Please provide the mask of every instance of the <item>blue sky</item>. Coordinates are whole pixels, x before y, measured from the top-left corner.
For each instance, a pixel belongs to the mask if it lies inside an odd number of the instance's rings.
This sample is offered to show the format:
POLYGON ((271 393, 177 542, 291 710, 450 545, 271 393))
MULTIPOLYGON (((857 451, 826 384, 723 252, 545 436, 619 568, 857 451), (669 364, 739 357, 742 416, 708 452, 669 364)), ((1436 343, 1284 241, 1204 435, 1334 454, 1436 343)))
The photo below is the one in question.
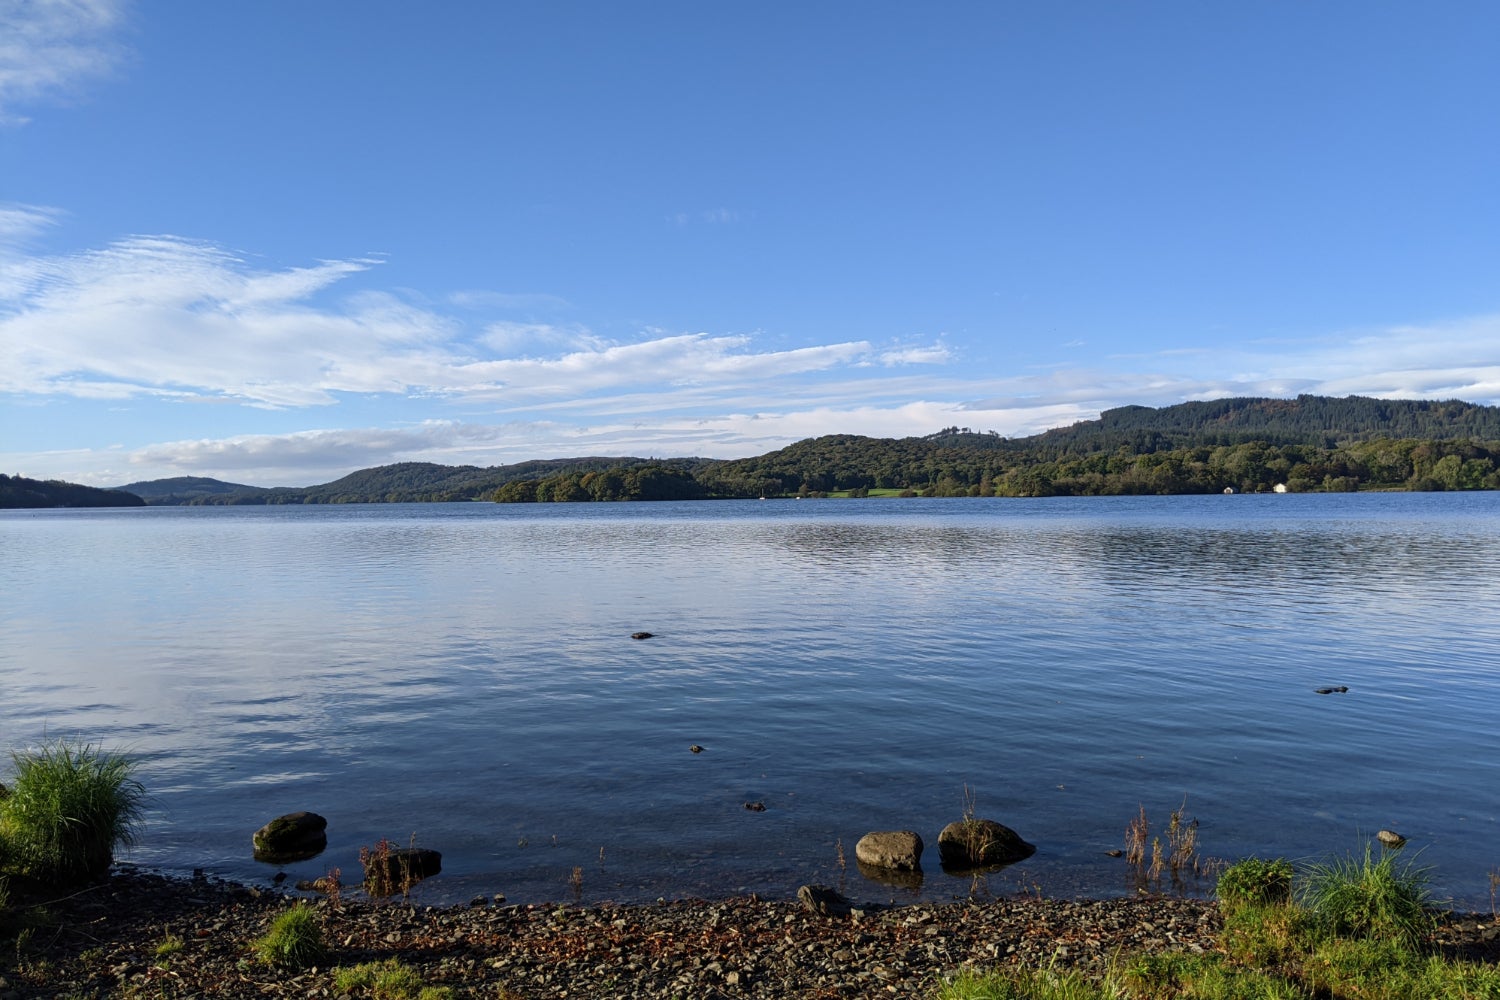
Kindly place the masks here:
POLYGON ((104 485, 183 474, 265 485, 306 485, 395 460, 487 465, 577 455, 746 457, 823 433, 918 436, 953 424, 1018 436, 1092 417, 1110 406, 1301 392, 1500 401, 1500 6, 1491 2, 1387 3, 491 3, 0 0, 0 471, 104 485))

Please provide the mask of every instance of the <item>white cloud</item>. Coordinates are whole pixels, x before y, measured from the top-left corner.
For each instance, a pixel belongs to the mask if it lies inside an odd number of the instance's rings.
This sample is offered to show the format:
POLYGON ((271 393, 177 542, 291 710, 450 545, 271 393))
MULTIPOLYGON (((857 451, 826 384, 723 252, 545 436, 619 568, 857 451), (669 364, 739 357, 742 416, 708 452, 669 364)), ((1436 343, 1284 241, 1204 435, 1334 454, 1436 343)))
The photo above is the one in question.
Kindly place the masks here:
POLYGON ((879 362, 883 365, 890 367, 902 365, 929 364, 944 364, 953 360, 953 354, 944 344, 893 350, 884 352, 879 355, 879 362))
POLYGON ((124 51, 115 35, 123 20, 123 5, 115 0, 0 0, 0 127, 22 125, 29 120, 15 110, 18 106, 70 96, 83 84, 109 74, 120 62, 124 51))
MULTIPOLYGON (((340 282, 380 265, 372 259, 328 260, 309 266, 269 270, 215 245, 171 236, 135 236, 97 250, 47 257, 0 258, 0 348, 12 362, 0 374, 0 392, 90 398, 162 397, 236 401, 261 407, 301 407, 332 404, 344 393, 478 400, 510 408, 558 402, 574 405, 600 394, 686 390, 739 392, 756 383, 783 388, 796 379, 870 365, 936 364, 947 359, 946 348, 911 345, 883 351, 865 340, 757 351, 753 335, 643 331, 635 342, 608 341, 577 324, 494 322, 473 334, 457 319, 389 293, 366 290, 329 303, 340 282)), ((50 218, 42 209, 15 209, 2 220, 14 232, 33 231, 50 218)))

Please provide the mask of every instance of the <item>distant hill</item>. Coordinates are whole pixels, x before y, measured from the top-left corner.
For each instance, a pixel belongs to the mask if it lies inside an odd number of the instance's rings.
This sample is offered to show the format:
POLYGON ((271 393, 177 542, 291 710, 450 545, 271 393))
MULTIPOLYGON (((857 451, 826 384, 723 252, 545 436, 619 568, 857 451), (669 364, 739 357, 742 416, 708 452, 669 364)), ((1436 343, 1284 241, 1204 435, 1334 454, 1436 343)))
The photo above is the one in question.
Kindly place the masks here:
POLYGON ((1017 439, 953 426, 922 437, 891 439, 838 434, 806 439, 760 456, 731 460, 594 457, 532 461, 488 468, 410 462, 359 470, 330 483, 302 488, 261 488, 187 476, 123 486, 154 504, 271 504, 501 500, 511 501, 770 496, 884 489, 939 495, 1023 495, 1255 491, 1286 483, 1290 489, 1500 489, 1500 408, 1457 401, 1388 400, 1304 395, 1292 399, 1232 398, 1160 407, 1126 406, 1104 411, 1099 418, 1017 439))
POLYGON ((140 496, 131 493, 57 481, 40 481, 19 476, 0 475, 0 508, 16 509, 23 508, 73 508, 140 507, 146 504, 140 496))
MULTIPOLYGON (((534 460, 496 467, 450 466, 419 462, 399 463, 360 470, 328 483, 304 487, 264 487, 243 486, 195 477, 181 477, 131 484, 130 490, 140 492, 151 504, 229 505, 388 502, 444 502, 486 499, 501 486, 516 481, 566 474, 577 474, 644 465, 648 460, 631 457, 586 457, 550 460, 534 460)), ((708 463, 708 459, 678 459, 672 464, 692 469, 708 463)))
POLYGON ((148 505, 180 505, 204 497, 212 497, 236 494, 248 494, 269 492, 263 488, 232 483, 204 477, 175 477, 166 479, 137 482, 113 488, 134 494, 145 500, 148 505))
POLYGON ((836 434, 804 440, 758 457, 714 463, 697 474, 710 496, 741 497, 879 489, 909 490, 930 495, 1089 495, 1103 493, 1172 493, 1270 489, 1280 482, 1290 489, 1491 489, 1500 487, 1500 408, 1457 401, 1380 400, 1355 396, 1340 398, 1305 395, 1292 399, 1236 398, 1161 407, 1129 406, 1105 411, 1099 418, 1017 439, 953 426, 922 438, 882 439, 836 434))
POLYGON ((1500 440, 1500 408, 1458 401, 1384 400, 1358 396, 1336 397, 1301 395, 1293 399, 1243 397, 1190 402, 1159 408, 1127 406, 1105 411, 1096 419, 1006 442, 1005 447, 1070 455, 1114 450, 1123 446, 1141 452, 1185 445, 1232 445, 1254 440, 1280 444, 1311 444, 1328 447, 1380 438, 1436 440, 1500 440))

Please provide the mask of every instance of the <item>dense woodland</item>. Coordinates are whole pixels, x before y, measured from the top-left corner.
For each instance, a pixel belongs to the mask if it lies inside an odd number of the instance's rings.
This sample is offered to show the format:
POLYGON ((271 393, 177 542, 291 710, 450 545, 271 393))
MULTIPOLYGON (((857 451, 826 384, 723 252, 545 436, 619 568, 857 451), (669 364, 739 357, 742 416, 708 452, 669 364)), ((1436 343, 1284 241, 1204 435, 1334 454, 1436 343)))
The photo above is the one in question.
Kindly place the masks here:
MULTIPOLYGON (((1160 409, 1134 406, 1105 411, 1100 418, 1017 440, 955 427, 921 438, 881 439, 839 434, 810 439, 752 459, 701 463, 673 498, 746 498, 891 490, 922 496, 1019 496, 1165 494, 1271 491, 1279 484, 1292 491, 1500 489, 1500 409, 1455 401, 1431 402, 1302 396, 1295 399, 1233 399, 1188 403, 1160 409)), ((572 473, 512 484, 496 493, 497 501, 638 499, 617 485, 628 480, 632 466, 572 473)))
POLYGON ((806 440, 764 455, 736 460, 595 457, 532 461, 488 468, 407 462, 360 471, 330 483, 304 488, 261 488, 190 477, 129 484, 114 492, 3 476, 0 480, 0 506, 65 506, 120 505, 132 493, 152 504, 281 504, 438 501, 561 502, 810 496, 885 491, 924 496, 1025 496, 1267 492, 1282 484, 1290 491, 1500 489, 1500 408, 1455 401, 1407 401, 1301 396, 1294 399, 1245 398, 1186 403, 1158 409, 1133 405, 1106 411, 1096 419, 1018 439, 953 426, 926 437, 887 439, 835 434, 806 440))
POLYGON ((43 481, 23 477, 0 474, 0 509, 75 507, 140 507, 146 503, 141 497, 127 492, 103 489, 53 480, 43 481))

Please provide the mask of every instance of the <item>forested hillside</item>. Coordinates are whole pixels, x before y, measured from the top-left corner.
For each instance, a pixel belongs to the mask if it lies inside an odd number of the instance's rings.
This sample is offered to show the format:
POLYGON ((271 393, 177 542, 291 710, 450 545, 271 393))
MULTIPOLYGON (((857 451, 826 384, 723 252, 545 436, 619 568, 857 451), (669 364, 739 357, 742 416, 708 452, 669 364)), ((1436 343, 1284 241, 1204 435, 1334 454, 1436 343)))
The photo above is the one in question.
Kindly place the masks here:
POLYGON ((0 475, 0 509, 51 508, 144 507, 144 500, 137 495, 116 490, 109 490, 58 481, 41 481, 19 476, 0 475))
POLYGON ((929 436, 897 439, 834 435, 808 439, 760 456, 727 461, 596 457, 532 461, 490 468, 404 463, 367 469, 317 487, 264 489, 190 478, 133 484, 155 503, 252 504, 445 501, 556 502, 767 497, 889 491, 932 496, 1020 496, 1252 492, 1284 487, 1291 491, 1500 489, 1500 408, 1461 402, 1303 396, 1292 399, 1237 398, 1160 407, 1128 406, 1106 411, 1098 418, 1021 439, 951 426, 929 436))
POLYGON ((1158 409, 1141 406, 1128 406, 1105 411, 1098 418, 1007 443, 1044 457, 1114 451, 1122 447, 1141 453, 1183 446, 1240 444, 1251 441, 1284 444, 1315 444, 1328 447, 1379 438, 1437 440, 1500 440, 1500 408, 1455 401, 1385 400, 1354 396, 1340 398, 1305 395, 1293 399, 1239 398, 1189 402, 1158 409))
MULTIPOLYGON (((444 502, 487 499, 498 489, 511 482, 574 475, 611 469, 627 470, 651 463, 639 458, 587 457, 551 460, 534 460, 498 467, 448 466, 431 463, 400 463, 357 471, 330 483, 306 487, 249 487, 190 477, 135 484, 152 504, 218 505, 302 504, 384 502, 444 502)), ((703 459, 672 460, 675 467, 693 469, 707 462, 703 459)))
MULTIPOLYGON (((1280 485, 1291 491, 1500 489, 1500 408, 1455 401, 1433 402, 1302 396, 1292 400, 1247 398, 1188 403, 1157 409, 1133 405, 1104 412, 1100 418, 1016 440, 954 426, 922 438, 881 439, 839 434, 809 439, 758 457, 705 464, 694 476, 705 497, 736 498, 893 490, 931 496, 1017 496, 1155 494, 1270 491, 1280 485)), ((537 495, 547 497, 553 481, 540 481, 537 495)), ((515 488, 497 500, 515 500, 522 491, 515 488)))
POLYGON ((180 505, 198 501, 203 498, 224 496, 241 493, 251 494, 268 492, 262 488, 226 482, 210 478, 185 476, 157 480, 137 482, 114 488, 139 495, 149 505, 180 505))

